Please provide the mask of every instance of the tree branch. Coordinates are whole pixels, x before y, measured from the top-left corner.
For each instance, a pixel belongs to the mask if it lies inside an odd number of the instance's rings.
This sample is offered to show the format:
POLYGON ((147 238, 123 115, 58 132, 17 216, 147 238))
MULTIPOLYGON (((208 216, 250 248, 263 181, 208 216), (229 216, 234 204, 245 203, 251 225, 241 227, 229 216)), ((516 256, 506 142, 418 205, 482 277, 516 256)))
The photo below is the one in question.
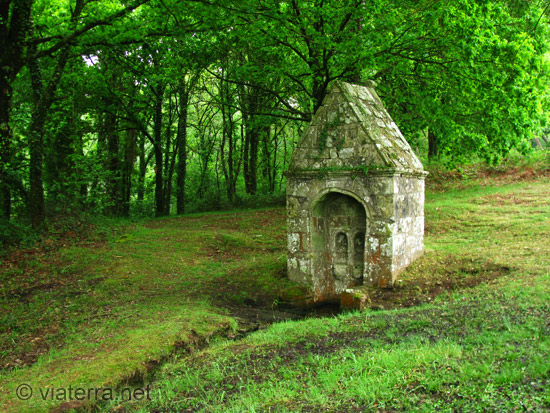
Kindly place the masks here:
POLYGON ((76 30, 70 34, 61 38, 59 42, 52 46, 44 50, 38 52, 27 57, 25 60, 27 62, 34 59, 51 55, 56 52, 76 38, 98 26, 107 25, 119 18, 136 9, 142 5, 150 1, 151 0, 138 0, 136 3, 129 5, 117 12, 107 17, 87 24, 81 28, 76 30))

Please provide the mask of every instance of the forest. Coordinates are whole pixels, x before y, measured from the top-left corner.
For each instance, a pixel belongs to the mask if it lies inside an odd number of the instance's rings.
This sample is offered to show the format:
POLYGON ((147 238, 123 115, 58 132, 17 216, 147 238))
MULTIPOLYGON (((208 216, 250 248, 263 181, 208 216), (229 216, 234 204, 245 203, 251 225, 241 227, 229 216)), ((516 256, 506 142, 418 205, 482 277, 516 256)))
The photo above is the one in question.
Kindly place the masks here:
MULTIPOLYGON (((550 233, 550 127, 548 121, 550 66, 549 0, 0 0, 0 412, 100 411, 197 411, 220 412, 267 411, 550 411, 550 243, 544 241, 550 233), (362 284, 364 308, 349 311, 332 302, 310 307, 311 290, 289 278, 289 209, 285 208, 286 172, 299 141, 332 84, 339 81, 372 86, 428 173, 421 193, 424 254, 384 288, 362 284)), ((359 242, 367 246, 364 226, 359 242)))
POLYGON ((23 229, 43 230, 58 216, 161 216, 250 204, 259 205, 282 200, 285 187, 284 171, 301 133, 322 101, 329 84, 337 79, 357 83, 375 80, 379 95, 414 150, 426 162, 437 162, 451 167, 478 158, 495 165, 512 150, 524 153, 531 149, 531 140, 544 134, 547 119, 549 64, 548 2, 531 0, 206 0, 0 0, 0 240, 4 245, 15 241, 23 229))

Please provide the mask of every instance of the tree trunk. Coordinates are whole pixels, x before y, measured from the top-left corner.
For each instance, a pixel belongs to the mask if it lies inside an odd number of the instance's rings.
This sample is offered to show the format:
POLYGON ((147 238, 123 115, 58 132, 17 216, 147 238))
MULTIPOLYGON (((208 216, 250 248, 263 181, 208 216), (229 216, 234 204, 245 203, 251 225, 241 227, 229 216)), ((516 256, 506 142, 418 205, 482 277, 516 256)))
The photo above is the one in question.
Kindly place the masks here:
POLYGON ((145 142, 146 138, 143 134, 140 140, 139 157, 139 172, 137 194, 137 201, 144 201, 145 183, 145 179, 147 164, 146 159, 145 146, 145 142))
POLYGON ((126 217, 130 216, 131 181, 132 174, 134 167, 134 163, 136 155, 136 142, 137 130, 132 128, 127 130, 126 136, 124 165, 122 173, 122 180, 121 184, 122 188, 122 202, 121 215, 126 217))
POLYGON ((233 199, 233 192, 231 189, 231 172, 232 170, 229 163, 231 159, 226 163, 225 156, 225 149, 227 133, 225 126, 225 122, 226 122, 224 110, 222 108, 222 115, 224 126, 222 132, 222 138, 220 146, 220 158, 223 172, 226 183, 226 188, 228 199, 231 203, 233 199))
POLYGON ((176 153, 171 154, 172 148, 172 123, 173 119, 172 88, 169 86, 167 99, 168 107, 167 113, 168 117, 165 122, 166 126, 165 140, 165 147, 163 151, 164 155, 163 174, 164 172, 163 181, 164 179, 163 190, 163 215, 170 215, 171 200, 172 182, 171 180, 173 175, 173 161, 176 153))
POLYGON ((257 167, 259 146, 261 131, 263 129, 259 123, 258 114, 258 109, 262 100, 261 92, 258 87, 252 86, 248 88, 247 94, 243 97, 244 105, 243 113, 245 129, 243 156, 243 171, 246 193, 253 195, 257 192, 257 167))
POLYGON ((249 125, 246 127, 244 139, 243 167, 243 171, 245 183, 245 189, 248 194, 253 195, 257 192, 257 164, 258 154, 259 130, 257 125, 249 125))
POLYGON ((164 199, 165 205, 165 214, 168 215, 170 214, 171 202, 173 177, 175 169, 177 154, 178 149, 176 144, 174 151, 172 155, 169 160, 167 167, 167 174, 165 182, 165 201, 164 199))
POLYGON ((312 74, 313 79, 312 91, 313 101, 313 115, 321 105, 326 93, 328 82, 325 78, 322 71, 318 69, 312 69, 313 75, 312 74))
POLYGON ((30 188, 28 209, 32 227, 37 230, 43 226, 45 219, 45 208, 44 193, 42 177, 43 151, 43 136, 46 113, 41 107, 34 109, 33 113, 29 137, 29 153, 30 157, 29 170, 29 178, 30 188))
POLYGON ((7 180, 7 170, 8 164, 11 158, 10 152, 11 144, 11 131, 9 125, 9 114, 12 90, 11 85, 7 78, 7 74, 3 74, 3 68, 0 68, 1 73, 0 78, 0 186, 3 192, 3 199, 1 215, 8 220, 11 218, 11 194, 9 184, 7 180))
POLYGON ((106 113, 105 123, 104 125, 107 144, 107 169, 109 173, 107 181, 108 205, 108 211, 110 215, 117 216, 121 215, 122 206, 121 193, 121 170, 119 156, 119 145, 120 141, 117 129, 118 127, 116 115, 111 113, 106 113))
POLYGON ((29 183, 30 185, 28 211, 32 227, 38 229, 43 226, 45 219, 45 207, 43 183, 42 179, 43 157, 43 138, 45 130, 46 112, 51 105, 53 98, 53 90, 51 90, 52 95, 50 98, 44 89, 41 72, 38 61, 34 60, 29 65, 33 94, 33 106, 31 116, 31 122, 29 134, 29 183))
MULTIPOLYGON (((4 186, 4 191, 9 191, 9 184, 6 176, 8 165, 11 160, 11 132, 9 124, 9 120, 12 97, 12 83, 23 66, 23 56, 26 36, 32 24, 30 16, 33 0, 24 0, 15 2, 7 1, 0 2, 0 185, 4 186)), ((11 196, 10 201, 7 205, 4 197, 3 215, 9 219, 11 215, 11 196)))
POLYGON ((438 143, 436 135, 433 133, 431 129, 429 129, 428 132, 428 157, 430 160, 435 159, 438 155, 438 143))
POLYGON ((11 216, 11 191, 9 186, 8 186, 6 182, 5 184, 1 184, 2 191, 1 192, 1 198, 2 202, 0 208, 1 208, 0 212, 0 216, 4 219, 6 220, 10 220, 11 216))
MULTIPOLYGON (((88 183, 90 182, 82 182, 80 185, 80 191, 79 189, 81 207, 82 206, 86 205, 85 204, 86 199, 88 195, 88 183)), ((80 133, 79 136, 78 143, 78 147, 77 151, 80 156, 84 157, 84 145, 82 133, 80 133)), ((80 168, 80 166, 76 167, 76 173, 80 175, 78 176, 83 176, 83 172, 80 168)))
MULTIPOLYGON (((245 190, 248 195, 250 192, 249 184, 250 180, 250 167, 249 162, 250 144, 251 134, 248 128, 244 126, 245 130, 244 131, 244 136, 242 136, 243 142, 243 172, 245 184, 245 190)), ((243 110, 243 120, 241 130, 243 129, 243 125, 247 125, 249 123, 248 119, 249 117, 247 113, 243 110)), ((240 134, 243 135, 243 133, 240 134)))
POLYGON ((179 113, 177 133, 177 145, 178 149, 177 154, 178 159, 177 168, 176 194, 177 206, 177 214, 185 214, 185 186, 186 178, 187 156, 187 124, 188 112, 187 108, 189 100, 189 93, 184 82, 181 82, 178 90, 179 104, 179 113))
POLYGON ((12 88, 7 76, 2 68, 0 68, 1 75, 0 78, 0 173, 0 177, 3 177, 4 168, 7 167, 10 157, 11 130, 9 124, 9 116, 12 93, 12 88))
MULTIPOLYGON (((30 154, 29 170, 30 174, 29 181, 30 185, 29 204, 29 211, 32 227, 38 229, 44 225, 45 217, 45 211, 44 192, 42 175, 44 150, 43 146, 47 113, 51 106, 55 96, 55 92, 60 82, 65 67, 69 57, 70 46, 66 45, 59 52, 53 73, 46 86, 44 86, 38 60, 36 59, 31 60, 28 65, 31 77, 31 82, 33 90, 33 106, 30 133, 29 156, 30 154)), ((71 24, 73 30, 84 5, 83 0, 77 0, 71 19, 71 24)), ((36 50, 36 46, 30 48, 31 53, 36 50)))
POLYGON ((222 141, 220 147, 220 158, 224 175, 225 176, 228 201, 233 203, 236 193, 236 181, 238 177, 238 173, 240 168, 236 161, 235 156, 239 156, 236 152, 236 145, 234 133, 234 124, 232 116, 230 101, 230 93, 228 83, 221 80, 220 90, 222 101, 221 107, 223 124, 222 127, 222 141), (225 153, 226 143, 227 145, 227 158, 225 153))
POLYGON ((275 185, 277 169, 278 134, 275 127, 274 135, 272 139, 270 139, 270 132, 271 128, 265 125, 263 135, 264 135, 263 146, 263 169, 262 167, 263 176, 267 179, 268 183, 268 192, 273 193, 275 189, 275 185))
POLYGON ((155 163, 155 214, 157 217, 165 214, 164 199, 163 161, 162 138, 162 107, 164 92, 164 86, 161 86, 155 91, 156 99, 154 106, 154 123, 153 127, 154 129, 153 140, 155 163))
POLYGON ((258 156, 259 136, 260 134, 257 128, 250 142, 250 154, 249 185, 249 193, 252 195, 256 194, 257 190, 257 164, 258 156))
POLYGON ((230 159, 226 164, 225 155, 225 148, 226 142, 228 135, 228 131, 225 101, 224 98, 224 82, 222 79, 220 82, 220 93, 222 100, 221 104, 222 120, 222 139, 220 145, 220 159, 224 176, 226 183, 226 189, 229 201, 231 202, 232 200, 233 193, 230 189, 231 183, 231 173, 232 169, 230 165, 231 161, 231 145, 230 143, 229 155, 230 159))

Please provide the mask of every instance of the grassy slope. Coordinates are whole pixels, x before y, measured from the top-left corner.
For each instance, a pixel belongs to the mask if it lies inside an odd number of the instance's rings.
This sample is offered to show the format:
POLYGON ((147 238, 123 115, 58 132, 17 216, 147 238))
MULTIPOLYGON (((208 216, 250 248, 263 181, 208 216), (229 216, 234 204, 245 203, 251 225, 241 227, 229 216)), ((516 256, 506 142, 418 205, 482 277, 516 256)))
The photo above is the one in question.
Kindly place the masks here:
MULTIPOLYGON (((176 363, 167 363, 160 373, 149 404, 124 403, 125 408, 164 409, 205 407, 221 411, 234 409, 318 410, 322 406, 345 410, 358 406, 401 409, 453 403, 458 407, 519 406, 519 402, 539 408, 550 408, 549 381, 550 243, 550 185, 547 181, 491 187, 475 186, 426 196, 426 255, 403 276, 404 287, 418 286, 412 280, 421 277, 475 278, 486 268, 502 269, 499 277, 491 277, 491 285, 439 297, 435 303, 409 309, 345 315, 341 317, 279 324, 237 342, 221 342, 176 363)), ((206 215, 153 221, 138 225, 103 245, 75 246, 33 256, 23 262, 5 261, 0 288, 0 363, 8 367, 0 376, 0 411, 44 410, 61 402, 35 398, 21 403, 13 392, 19 383, 30 383, 35 389, 65 386, 99 387, 146 380, 151 366, 182 348, 200 347, 199 343, 236 327, 226 308, 252 301, 267 307, 277 304, 279 291, 291 285, 283 276, 285 265, 284 209, 206 215)))
POLYGON ((156 220, 137 225, 103 245, 74 246, 27 256, 16 261, 7 258, 1 275, 0 300, 1 343, 0 364, 6 367, 0 376, 0 410, 45 409, 61 403, 55 400, 42 401, 36 392, 41 389, 75 386, 93 387, 114 386, 148 375, 151 366, 175 352, 187 351, 214 335, 224 334, 235 329, 237 325, 227 310, 248 300, 268 306, 277 300, 279 289, 291 284, 283 277, 286 264, 285 258, 284 209, 237 213, 211 214, 174 219, 156 220), (15 396, 15 388, 22 383, 29 383, 35 390, 35 397, 21 403, 15 396))
MULTIPOLYGON (((147 403, 123 403, 128 410, 169 411, 203 408, 208 411, 320 411, 403 410, 432 411, 436 408, 475 411, 550 410, 550 211, 550 183, 542 182, 483 188, 476 186, 464 190, 428 195, 426 211, 428 222, 425 257, 410 270, 411 275, 440 261, 483 262, 510 269, 489 284, 440 296, 433 303, 406 309, 349 314, 333 318, 281 323, 236 342, 222 342, 179 362, 166 364, 159 374, 152 395, 152 401, 147 403)), ((452 276, 465 276, 460 270, 452 276)))

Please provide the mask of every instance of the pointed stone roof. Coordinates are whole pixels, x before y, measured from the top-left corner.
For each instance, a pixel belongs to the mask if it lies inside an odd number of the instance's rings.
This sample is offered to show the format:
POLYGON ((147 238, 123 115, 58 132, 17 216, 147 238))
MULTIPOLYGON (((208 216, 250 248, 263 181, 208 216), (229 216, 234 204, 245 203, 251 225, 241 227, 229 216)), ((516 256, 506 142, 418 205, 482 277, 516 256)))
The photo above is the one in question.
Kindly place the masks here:
POLYGON ((325 170, 330 171, 361 169, 372 171, 423 173, 423 166, 384 107, 374 88, 374 81, 368 86, 361 86, 338 81, 332 83, 322 104, 315 114, 310 124, 305 131, 290 161, 289 172, 325 170))

